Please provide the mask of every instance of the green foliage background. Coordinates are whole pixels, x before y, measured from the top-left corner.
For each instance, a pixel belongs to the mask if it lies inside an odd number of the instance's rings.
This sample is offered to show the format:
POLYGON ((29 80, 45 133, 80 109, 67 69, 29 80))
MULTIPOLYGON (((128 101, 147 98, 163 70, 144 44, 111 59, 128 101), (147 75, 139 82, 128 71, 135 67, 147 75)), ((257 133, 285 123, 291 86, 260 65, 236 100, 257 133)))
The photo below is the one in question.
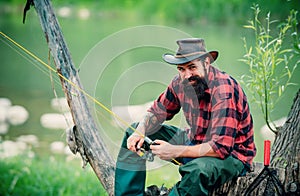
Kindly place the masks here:
MULTIPOLYGON (((136 13, 136 16, 149 21, 165 21, 169 22, 190 24, 209 23, 217 23, 222 24, 231 23, 244 24, 251 14, 251 10, 249 8, 254 4, 259 4, 263 9, 262 16, 267 12, 271 12, 273 17, 279 19, 283 19, 288 15, 290 10, 298 8, 300 4, 298 0, 250 0, 246 1, 242 0, 229 0, 225 1, 219 0, 168 0, 161 1, 157 0, 144 0, 140 1, 134 0, 124 0, 122 1, 116 0, 54 0, 51 2, 55 5, 69 5, 84 6, 91 5, 94 9, 107 11, 112 10, 119 10, 128 11, 136 13)), ((7 3, 19 5, 21 4, 25 4, 25 0, 2 0, 1 3, 7 3)))

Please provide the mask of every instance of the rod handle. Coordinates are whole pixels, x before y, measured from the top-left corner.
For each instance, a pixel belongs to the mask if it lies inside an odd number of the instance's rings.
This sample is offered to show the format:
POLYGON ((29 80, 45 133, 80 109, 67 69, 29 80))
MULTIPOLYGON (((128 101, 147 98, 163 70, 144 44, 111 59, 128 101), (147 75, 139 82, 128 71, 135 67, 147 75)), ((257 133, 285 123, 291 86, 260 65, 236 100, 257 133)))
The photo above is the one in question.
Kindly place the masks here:
POLYGON ((265 140, 264 143, 264 166, 269 166, 270 164, 270 151, 271 141, 269 140, 265 140))

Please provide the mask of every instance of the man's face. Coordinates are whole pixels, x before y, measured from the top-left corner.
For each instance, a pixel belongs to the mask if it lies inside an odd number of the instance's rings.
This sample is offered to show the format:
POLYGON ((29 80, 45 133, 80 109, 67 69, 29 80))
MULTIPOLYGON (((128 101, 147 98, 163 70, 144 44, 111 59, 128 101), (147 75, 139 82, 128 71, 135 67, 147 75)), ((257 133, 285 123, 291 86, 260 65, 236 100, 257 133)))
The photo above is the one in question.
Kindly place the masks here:
MULTIPOLYGON (((203 62, 198 59, 194 60, 184 64, 177 65, 177 69, 179 72, 180 76, 183 82, 185 79, 189 79, 192 76, 200 76, 198 77, 203 78, 205 77, 204 62, 203 62)), ((192 85, 193 82, 194 81, 190 81, 192 85)))
POLYGON ((206 61, 197 60, 193 60, 193 61, 183 64, 177 65, 177 68, 182 81, 182 83, 184 86, 184 91, 187 96, 191 98, 197 98, 198 100, 202 99, 206 99, 208 98, 205 92, 205 90, 209 88, 208 87, 205 77, 207 75, 205 66, 207 65, 206 61))

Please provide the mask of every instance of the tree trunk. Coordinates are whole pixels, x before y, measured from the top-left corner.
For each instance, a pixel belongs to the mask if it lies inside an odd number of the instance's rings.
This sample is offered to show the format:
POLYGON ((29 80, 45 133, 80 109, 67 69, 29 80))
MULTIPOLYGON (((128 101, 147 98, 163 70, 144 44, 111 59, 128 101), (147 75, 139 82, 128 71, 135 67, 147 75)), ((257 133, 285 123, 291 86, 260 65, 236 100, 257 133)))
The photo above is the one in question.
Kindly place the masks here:
MULTIPOLYGON (((76 138, 83 147, 83 151, 79 151, 84 158, 85 156, 94 170, 97 176, 109 195, 113 195, 115 164, 101 138, 88 106, 86 95, 82 89, 77 71, 74 66, 70 55, 51 5, 48 0, 34 0, 34 6, 39 17, 42 28, 44 32, 56 66, 58 74, 60 74, 61 83, 68 101, 76 128, 75 133, 76 138)), ((277 135, 272 148, 271 157, 271 167, 276 170, 280 180, 284 186, 286 192, 290 195, 299 195, 299 162, 300 134, 299 130, 300 126, 299 120, 300 112, 300 91, 297 92, 293 105, 289 114, 288 119, 277 135)), ((263 168, 263 164, 255 163, 253 172, 249 173, 244 177, 237 178, 212 191, 209 195, 243 195, 245 191, 263 168)), ((266 187, 273 186, 265 179, 253 192, 251 195, 276 195, 274 188, 271 187, 271 191, 265 192, 266 187)))
POLYGON ((294 99, 294 102, 287 119, 284 125, 280 127, 273 146, 272 151, 271 157, 272 163, 271 161, 271 166, 275 168, 279 168, 284 170, 284 173, 280 177, 284 182, 284 186, 287 191, 296 195, 300 195, 300 189, 299 185, 300 181, 299 171, 300 157, 300 89, 294 99))
POLYGON ((39 17, 42 28, 45 34, 46 39, 53 58, 56 65, 57 71, 60 76, 61 83, 68 101, 69 106, 72 114, 74 123, 77 131, 74 133, 77 138, 75 139, 84 147, 79 151, 84 160, 86 158, 109 195, 113 195, 115 163, 99 134, 99 131, 94 121, 89 108, 85 94, 83 92, 81 84, 78 75, 78 73, 73 64, 70 54, 63 37, 59 24, 52 8, 51 3, 47 0, 34 0, 35 9, 39 17))

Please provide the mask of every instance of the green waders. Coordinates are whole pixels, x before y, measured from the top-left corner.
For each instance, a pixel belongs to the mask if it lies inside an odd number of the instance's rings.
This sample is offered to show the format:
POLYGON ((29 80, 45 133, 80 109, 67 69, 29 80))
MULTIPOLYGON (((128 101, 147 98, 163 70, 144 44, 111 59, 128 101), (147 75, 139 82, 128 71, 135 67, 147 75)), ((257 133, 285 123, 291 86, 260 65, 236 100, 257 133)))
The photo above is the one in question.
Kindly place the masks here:
MULTIPOLYGON (((208 195, 209 190, 224 183, 229 180, 240 175, 244 168, 244 166, 242 162, 230 156, 227 159, 223 160, 217 158, 207 157, 196 158, 179 167, 179 171, 182 177, 182 178, 172 189, 169 195, 189 195, 193 196, 202 195, 208 195)), ((144 194, 146 174, 146 161, 141 158, 137 154, 132 152, 127 149, 127 139, 133 132, 130 128, 126 131, 117 160, 115 176, 115 196, 123 196, 127 195, 134 196, 141 196, 144 194)), ((153 134, 147 136, 153 140, 158 139, 166 141, 172 144, 185 145, 189 142, 184 131, 173 126, 163 125, 160 130, 153 134)), ((135 128, 137 124, 131 125, 135 128)))

